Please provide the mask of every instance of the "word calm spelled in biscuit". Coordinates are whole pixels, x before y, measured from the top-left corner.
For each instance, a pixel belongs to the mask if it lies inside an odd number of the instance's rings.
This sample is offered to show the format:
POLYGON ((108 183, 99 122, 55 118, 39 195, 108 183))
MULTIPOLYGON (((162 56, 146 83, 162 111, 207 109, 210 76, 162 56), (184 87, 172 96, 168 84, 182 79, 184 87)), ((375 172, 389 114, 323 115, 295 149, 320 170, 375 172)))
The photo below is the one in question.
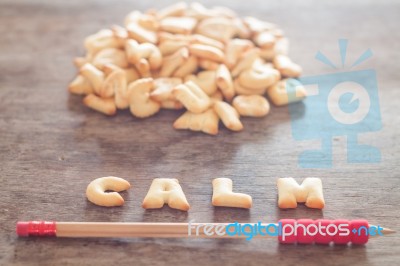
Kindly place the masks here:
MULTIPOLYGON (((277 182, 278 190, 278 204, 279 208, 296 208, 298 202, 303 203, 308 207, 322 209, 325 204, 322 191, 322 181, 318 178, 306 178, 300 186, 293 178, 279 178, 277 182)), ((177 179, 163 178, 155 178, 152 182, 147 194, 143 201, 142 206, 145 209, 156 209, 161 208, 166 204, 171 208, 184 211, 188 211, 190 206, 182 189, 177 179)), ((89 184, 87 188, 86 193, 88 200, 97 205, 106 207, 119 206, 124 205, 124 200, 118 192, 126 190, 130 188, 129 182, 121 178, 109 176, 96 179, 89 184), (115 191, 109 193, 105 191, 115 191)), ((219 207, 252 208, 252 197, 246 194, 233 192, 233 183, 231 179, 227 178, 217 178, 212 181, 213 188, 212 205, 219 207)))

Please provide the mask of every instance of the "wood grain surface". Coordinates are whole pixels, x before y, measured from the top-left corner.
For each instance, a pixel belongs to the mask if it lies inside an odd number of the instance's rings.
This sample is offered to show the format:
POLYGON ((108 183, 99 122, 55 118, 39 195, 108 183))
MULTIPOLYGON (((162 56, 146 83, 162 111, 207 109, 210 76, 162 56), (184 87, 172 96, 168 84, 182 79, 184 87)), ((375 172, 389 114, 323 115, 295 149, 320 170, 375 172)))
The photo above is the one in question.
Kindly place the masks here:
POLYGON ((128 11, 162 7, 173 1, 2 1, 0 5, 0 183, 0 265, 213 265, 398 265, 400 259, 399 234, 373 239, 365 247, 280 245, 275 240, 151 239, 19 239, 15 233, 15 223, 19 220, 96 221, 119 222, 185 222, 193 219, 197 222, 274 222, 281 218, 368 218, 369 222, 400 230, 399 121, 399 79, 400 5, 398 1, 335 1, 325 2, 310 0, 295 3, 290 1, 205 1, 206 6, 223 5, 233 8, 242 16, 251 15, 280 24, 291 41, 290 56, 304 67, 304 75, 325 74, 333 71, 313 58, 318 49, 340 63, 337 39, 349 38, 349 63, 370 47, 375 55, 358 69, 374 68, 377 72, 383 127, 379 132, 360 134, 360 141, 378 147, 382 153, 382 162, 378 164, 347 164, 346 159, 346 137, 333 138, 334 168, 323 170, 303 169, 298 166, 297 159, 300 152, 319 145, 318 141, 293 141, 287 108, 272 108, 270 115, 261 119, 243 118, 245 130, 238 134, 221 128, 219 136, 213 137, 198 133, 174 130, 171 125, 180 112, 164 111, 144 121, 132 117, 128 112, 121 112, 115 117, 106 117, 83 106, 80 97, 67 94, 66 87, 76 73, 71 59, 83 53, 83 37, 123 20, 128 11), (276 177, 320 177, 323 181, 326 207, 322 212, 301 206, 294 210, 281 211, 277 207, 276 177), (171 209, 145 210, 140 206, 153 178, 157 177, 178 178, 191 205, 189 213, 171 209), (85 197, 86 186, 93 178, 114 174, 129 180, 134 187, 122 194, 126 200, 125 206, 117 208, 102 208, 89 203, 85 197), (252 195, 254 205, 251 211, 211 207, 212 180, 217 177, 230 177, 234 182, 234 190, 252 195))

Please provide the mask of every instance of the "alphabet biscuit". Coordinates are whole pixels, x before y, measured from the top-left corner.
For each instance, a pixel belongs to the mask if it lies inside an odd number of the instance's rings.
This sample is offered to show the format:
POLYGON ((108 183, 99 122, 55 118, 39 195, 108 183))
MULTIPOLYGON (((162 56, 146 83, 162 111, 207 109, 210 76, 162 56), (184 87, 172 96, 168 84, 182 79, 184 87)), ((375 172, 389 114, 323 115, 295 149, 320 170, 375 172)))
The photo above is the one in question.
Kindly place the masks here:
POLYGON ((235 207, 240 208, 246 208, 248 209, 252 207, 252 199, 249 195, 241 193, 236 193, 232 192, 232 188, 233 184, 231 179, 227 178, 217 178, 212 181, 213 187, 213 191, 212 202, 213 206, 235 207))
POLYGON ((142 203, 142 207, 146 209, 153 209, 162 208, 166 203, 170 208, 178 209, 184 211, 188 211, 190 207, 183 192, 178 180, 176 179, 161 178, 157 178, 153 180, 148 192, 142 203))
POLYGON ((296 208, 298 202, 301 203, 305 202, 305 205, 310 208, 315 208, 320 209, 324 208, 325 204, 322 189, 322 183, 319 178, 315 178, 309 177, 304 180, 300 186, 293 178, 280 178, 277 180, 278 194, 278 204, 279 208, 296 208))
POLYGON ((98 178, 92 181, 88 186, 86 190, 86 195, 89 201, 97 205, 102 206, 109 207, 116 206, 120 206, 124 204, 124 200, 118 192, 120 192, 129 189, 131 186, 128 181, 117 177, 110 176, 98 178), (108 190, 115 191, 113 192, 105 192, 108 190))

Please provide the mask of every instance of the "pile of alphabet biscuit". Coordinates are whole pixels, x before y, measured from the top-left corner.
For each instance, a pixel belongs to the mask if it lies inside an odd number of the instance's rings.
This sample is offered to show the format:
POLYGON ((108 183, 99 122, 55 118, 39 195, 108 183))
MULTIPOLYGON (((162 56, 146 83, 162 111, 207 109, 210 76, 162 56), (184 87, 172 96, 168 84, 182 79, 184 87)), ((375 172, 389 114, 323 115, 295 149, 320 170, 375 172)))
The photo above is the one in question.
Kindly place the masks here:
POLYGON ((69 85, 69 91, 75 94, 84 95, 83 103, 88 107, 107 115, 115 115, 118 110, 129 109, 133 116, 140 118, 146 118, 156 114, 163 109, 186 110, 173 124, 174 129, 186 129, 214 135, 218 134, 220 120, 225 127, 233 131, 240 131, 244 128, 240 117, 264 117, 270 112, 270 102, 279 106, 302 100, 306 95, 305 89, 297 79, 303 70, 288 57, 289 42, 280 28, 275 24, 252 17, 238 17, 235 12, 225 7, 207 8, 200 4, 180 2, 160 10, 134 11, 128 14, 124 21, 124 26, 115 25, 87 37, 84 41, 86 55, 75 58, 74 63, 78 69, 78 75, 69 85), (289 97, 287 90, 288 84, 295 89, 295 97, 289 97))

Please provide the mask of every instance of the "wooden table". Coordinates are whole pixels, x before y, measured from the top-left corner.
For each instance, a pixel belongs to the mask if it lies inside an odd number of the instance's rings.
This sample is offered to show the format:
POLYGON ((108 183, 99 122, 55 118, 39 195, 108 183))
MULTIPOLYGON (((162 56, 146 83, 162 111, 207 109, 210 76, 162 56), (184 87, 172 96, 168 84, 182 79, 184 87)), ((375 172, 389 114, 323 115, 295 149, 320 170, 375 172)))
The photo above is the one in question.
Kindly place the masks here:
POLYGON ((305 68, 304 75, 331 73, 330 68, 313 59, 318 49, 340 63, 337 39, 349 38, 349 63, 369 47, 375 55, 358 69, 371 68, 377 70, 383 127, 380 132, 361 134, 359 140, 382 149, 382 162, 378 164, 350 164, 346 162, 345 137, 333 138, 334 167, 326 170, 301 169, 297 163, 298 153, 313 146, 318 147, 318 141, 309 142, 295 141, 291 136, 290 120, 287 108, 272 108, 270 115, 262 119, 242 119, 246 129, 240 133, 232 133, 222 128, 216 137, 190 132, 173 130, 172 123, 179 113, 164 111, 151 118, 141 121, 124 112, 110 118, 89 110, 81 104, 81 98, 67 94, 67 85, 77 72, 71 62, 75 56, 83 54, 82 41, 85 36, 116 23, 122 23, 123 17, 131 10, 165 6, 161 1, 2 1, 0 6, 0 180, 2 187, 0 195, 0 265, 105 265, 109 264, 194 265, 260 265, 397 265, 400 259, 399 234, 378 238, 361 247, 325 246, 283 246, 272 240, 138 239, 18 239, 14 231, 16 221, 40 219, 66 221, 153 222, 184 222, 194 219, 198 222, 269 222, 284 218, 367 218, 373 223, 399 230, 400 179, 399 172, 399 96, 398 78, 400 55, 398 48, 400 40, 399 22, 400 5, 394 1, 333 2, 307 1, 295 4, 290 1, 206 1, 206 6, 223 5, 234 8, 241 15, 251 15, 280 24, 291 40, 291 57, 305 68), (289 176, 301 179, 308 176, 322 177, 327 206, 323 211, 308 209, 304 206, 284 211, 277 208, 276 178, 289 176), (167 208, 146 211, 140 207, 152 179, 157 177, 178 178, 191 205, 188 213, 167 208), (92 179, 108 175, 123 177, 132 183, 133 189, 123 193, 127 203, 121 208, 104 208, 95 206, 85 199, 85 188, 92 179), (234 180, 234 190, 252 195, 254 204, 251 211, 211 207, 212 180, 217 177, 228 177, 234 180))

